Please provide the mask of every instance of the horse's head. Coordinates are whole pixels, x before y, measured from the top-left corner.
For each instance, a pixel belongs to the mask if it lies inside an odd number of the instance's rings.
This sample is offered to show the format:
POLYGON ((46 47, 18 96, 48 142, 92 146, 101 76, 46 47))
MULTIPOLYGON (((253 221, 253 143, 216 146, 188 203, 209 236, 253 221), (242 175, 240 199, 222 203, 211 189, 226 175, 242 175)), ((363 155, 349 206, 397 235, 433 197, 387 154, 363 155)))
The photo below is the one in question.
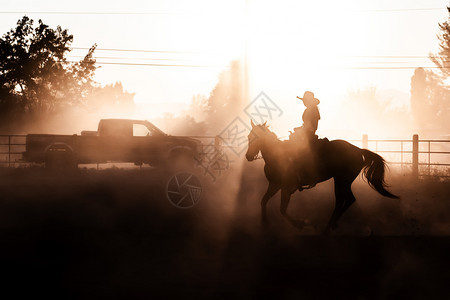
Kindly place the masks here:
POLYGON ((251 123, 252 129, 248 136, 248 149, 246 154, 246 158, 248 161, 252 161, 256 159, 257 156, 261 149, 264 138, 268 133, 272 132, 267 128, 266 123, 259 125, 255 125, 252 120, 251 123))

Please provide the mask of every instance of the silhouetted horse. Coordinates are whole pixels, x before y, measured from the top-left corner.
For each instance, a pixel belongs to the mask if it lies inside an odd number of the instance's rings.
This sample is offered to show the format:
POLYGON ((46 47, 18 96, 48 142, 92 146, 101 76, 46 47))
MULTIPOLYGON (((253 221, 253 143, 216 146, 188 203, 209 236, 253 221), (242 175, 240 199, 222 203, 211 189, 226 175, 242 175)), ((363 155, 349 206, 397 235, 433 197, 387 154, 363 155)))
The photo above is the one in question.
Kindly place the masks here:
MULTIPOLYGON (((367 180, 369 185, 382 195, 391 198, 399 198, 387 191, 384 180, 386 163, 382 157, 371 151, 359 148, 343 140, 334 140, 327 143, 319 149, 316 178, 320 182, 334 178, 335 184, 335 195, 336 199, 334 211, 324 233, 329 233, 331 229, 337 228, 337 222, 340 217, 351 205, 356 200, 351 189, 351 185, 362 169, 364 176, 367 180)), ((286 214, 291 195, 297 190, 297 171, 290 154, 291 141, 280 141, 275 134, 268 129, 265 123, 261 125, 255 125, 251 122, 252 130, 248 136, 249 145, 246 157, 248 161, 255 160, 260 151, 265 162, 264 172, 269 182, 268 188, 261 201, 263 223, 267 223, 266 208, 268 200, 281 189, 281 203, 280 208, 281 214, 295 226, 299 228, 304 226, 306 222, 296 221, 286 214)))

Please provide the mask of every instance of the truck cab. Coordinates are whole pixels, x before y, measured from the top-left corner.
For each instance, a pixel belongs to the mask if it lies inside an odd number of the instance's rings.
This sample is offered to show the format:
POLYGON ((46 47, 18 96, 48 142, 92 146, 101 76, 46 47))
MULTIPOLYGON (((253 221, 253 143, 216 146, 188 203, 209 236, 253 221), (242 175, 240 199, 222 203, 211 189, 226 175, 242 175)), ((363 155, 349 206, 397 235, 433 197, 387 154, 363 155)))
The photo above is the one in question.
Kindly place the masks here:
POLYGON ((168 136, 164 132, 148 121, 142 120, 115 119, 114 119, 101 119, 98 125, 97 135, 100 136, 168 136))

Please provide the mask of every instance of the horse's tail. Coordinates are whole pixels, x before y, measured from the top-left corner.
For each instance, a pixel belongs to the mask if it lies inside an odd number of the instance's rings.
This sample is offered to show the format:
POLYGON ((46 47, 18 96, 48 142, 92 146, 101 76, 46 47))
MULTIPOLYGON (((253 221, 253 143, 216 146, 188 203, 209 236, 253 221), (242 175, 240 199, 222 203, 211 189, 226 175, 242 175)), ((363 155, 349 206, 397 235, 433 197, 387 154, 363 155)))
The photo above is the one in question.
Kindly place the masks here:
POLYGON ((387 168, 385 160, 379 155, 371 151, 365 149, 361 149, 362 154, 364 159, 363 175, 367 180, 369 185, 378 192, 382 195, 387 197, 394 198, 400 198, 387 190, 387 186, 384 179, 385 175, 385 169, 387 168))

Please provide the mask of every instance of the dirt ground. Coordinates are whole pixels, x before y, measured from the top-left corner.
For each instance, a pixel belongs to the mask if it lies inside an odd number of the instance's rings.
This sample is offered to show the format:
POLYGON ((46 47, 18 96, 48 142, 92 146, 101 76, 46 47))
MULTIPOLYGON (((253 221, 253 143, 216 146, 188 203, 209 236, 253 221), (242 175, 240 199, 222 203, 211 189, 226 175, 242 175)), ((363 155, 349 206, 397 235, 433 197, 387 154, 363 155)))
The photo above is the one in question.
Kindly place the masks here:
POLYGON ((352 187, 358 201, 342 217, 339 228, 328 237, 320 235, 333 209, 333 181, 321 183, 313 189, 294 195, 288 211, 296 219, 308 219, 311 225, 301 230, 292 227, 279 213, 279 193, 268 204, 270 227, 264 230, 260 223, 260 199, 267 187, 261 163, 245 164, 242 170, 229 170, 214 182, 200 173, 196 173, 202 184, 202 199, 192 208, 180 209, 171 204, 166 195, 167 183, 173 174, 155 169, 129 170, 114 169, 100 170, 83 169, 70 173, 49 173, 39 168, 0 169, 0 218, 2 294, 13 294, 17 297, 42 295, 64 299, 173 298, 251 298, 274 297, 284 299, 450 299, 450 183, 436 179, 414 180, 406 176, 391 174, 388 179, 393 192, 401 196, 400 201, 379 196, 359 178, 352 187))

